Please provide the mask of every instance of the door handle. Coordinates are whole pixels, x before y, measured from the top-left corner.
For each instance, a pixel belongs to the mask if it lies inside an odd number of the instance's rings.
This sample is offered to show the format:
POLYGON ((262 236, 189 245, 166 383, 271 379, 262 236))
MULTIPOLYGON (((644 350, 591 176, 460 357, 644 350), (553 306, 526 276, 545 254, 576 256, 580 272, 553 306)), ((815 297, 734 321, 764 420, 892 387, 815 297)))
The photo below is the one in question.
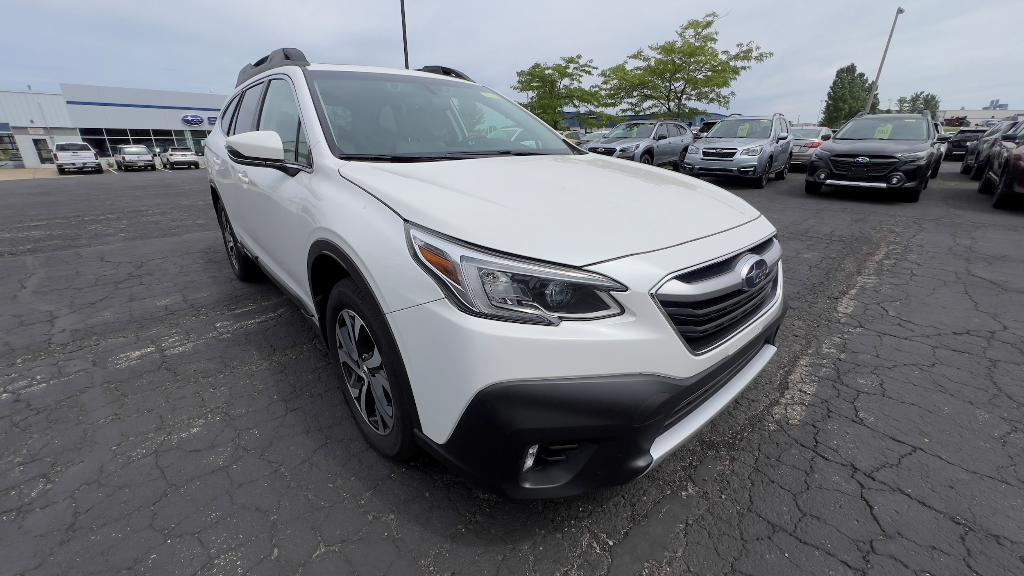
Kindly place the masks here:
POLYGON ((250 183, 250 179, 249 179, 245 170, 239 170, 238 173, 238 178, 243 184, 247 184, 250 183))

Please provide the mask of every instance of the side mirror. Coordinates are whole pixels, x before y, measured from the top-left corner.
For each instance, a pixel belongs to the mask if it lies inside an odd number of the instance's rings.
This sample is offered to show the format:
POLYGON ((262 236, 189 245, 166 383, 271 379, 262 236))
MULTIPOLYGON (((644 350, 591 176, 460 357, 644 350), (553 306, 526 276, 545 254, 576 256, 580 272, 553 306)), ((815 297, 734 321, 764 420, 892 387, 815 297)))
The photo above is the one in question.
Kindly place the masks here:
POLYGON ((1001 137, 1001 141, 1013 142, 1017 141, 1018 137, 1018 134, 1012 133, 1004 133, 1001 137))
POLYGON ((951 140, 952 139, 952 135, 943 133, 944 134, 939 134, 937 137, 937 141, 940 142, 947 142, 951 140))
POLYGON ((667 134, 659 134, 655 136, 655 140, 663 140, 668 138, 667 134))
POLYGON ((237 159, 270 162, 282 162, 284 158, 283 143, 278 133, 273 131, 254 131, 231 135, 226 140, 227 146, 237 159))
POLYGON ((824 142, 824 141, 828 141, 832 139, 832 134, 823 134, 820 139, 824 142))
POLYGON ((781 142, 789 138, 789 133, 780 133, 778 136, 777 141, 781 142))

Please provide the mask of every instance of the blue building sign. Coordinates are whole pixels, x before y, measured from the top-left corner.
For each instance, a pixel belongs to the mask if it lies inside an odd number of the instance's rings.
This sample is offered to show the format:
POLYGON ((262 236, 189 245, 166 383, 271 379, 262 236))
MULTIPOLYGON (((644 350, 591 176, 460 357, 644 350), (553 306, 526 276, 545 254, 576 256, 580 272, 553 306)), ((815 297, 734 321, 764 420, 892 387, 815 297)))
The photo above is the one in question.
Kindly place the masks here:
POLYGON ((204 120, 201 116, 194 114, 186 114, 181 117, 182 123, 188 126, 196 127, 204 124, 204 120))

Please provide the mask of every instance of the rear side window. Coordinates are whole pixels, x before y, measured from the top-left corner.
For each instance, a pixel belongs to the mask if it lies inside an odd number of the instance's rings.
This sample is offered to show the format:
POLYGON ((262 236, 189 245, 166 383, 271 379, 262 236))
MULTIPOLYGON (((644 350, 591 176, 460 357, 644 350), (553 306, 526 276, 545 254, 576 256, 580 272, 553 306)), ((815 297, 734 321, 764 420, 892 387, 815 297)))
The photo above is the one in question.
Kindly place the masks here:
POLYGON ((279 78, 269 81, 258 125, 258 130, 270 130, 278 133, 283 143, 285 161, 309 166, 309 148, 291 86, 288 81, 279 78))
POLYGON ((55 151, 60 152, 92 152, 91 148, 87 145, 83 143, 58 143, 55 147, 55 151))
POLYGON ((260 98, 264 85, 261 83, 246 90, 242 95, 238 106, 238 110, 231 133, 235 134, 253 131, 256 125, 256 116, 260 98))

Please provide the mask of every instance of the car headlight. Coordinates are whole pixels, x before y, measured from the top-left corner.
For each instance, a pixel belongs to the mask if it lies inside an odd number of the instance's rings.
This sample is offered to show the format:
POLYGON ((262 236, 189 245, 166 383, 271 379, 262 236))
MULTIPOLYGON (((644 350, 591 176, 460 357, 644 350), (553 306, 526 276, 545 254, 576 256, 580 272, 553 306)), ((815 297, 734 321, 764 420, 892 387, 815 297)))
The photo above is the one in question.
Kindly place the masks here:
POLYGON ((813 151, 811 157, 813 159, 823 159, 828 157, 831 155, 828 151, 818 148, 813 151))
POLYGON ((618 152, 625 153, 632 153, 636 151, 640 144, 633 144, 631 145, 627 145, 622 147, 618 149, 618 152))
POLYGON ((918 152, 910 153, 901 153, 896 155, 899 159, 904 161, 911 162, 923 160, 928 156, 928 151, 926 150, 918 152))
POLYGON ((763 145, 751 146, 753 147, 746 148, 741 151, 741 155, 746 156, 758 156, 762 151, 764 147, 763 145))
POLYGON ((492 319, 516 322, 557 325, 564 320, 591 320, 620 315, 624 309, 609 293, 626 291, 626 287, 602 275, 578 269, 519 259, 485 251, 409 224, 407 228, 410 249, 414 258, 442 288, 454 304, 467 313, 492 319))
POLYGON ((692 146, 687 149, 687 155, 696 155, 700 154, 700 149, 701 148, 692 146))

